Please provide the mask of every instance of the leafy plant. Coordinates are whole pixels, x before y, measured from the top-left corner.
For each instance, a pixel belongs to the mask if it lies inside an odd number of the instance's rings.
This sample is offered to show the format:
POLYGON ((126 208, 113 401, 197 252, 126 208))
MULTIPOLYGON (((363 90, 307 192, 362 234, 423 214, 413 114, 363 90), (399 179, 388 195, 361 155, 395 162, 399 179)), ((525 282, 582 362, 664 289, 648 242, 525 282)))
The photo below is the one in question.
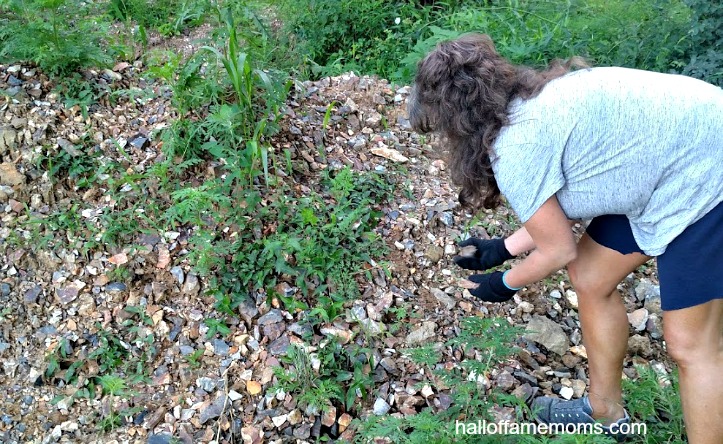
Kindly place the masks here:
POLYGON ((317 411, 326 411, 332 404, 342 402, 346 410, 356 410, 359 396, 366 399, 374 384, 369 368, 364 366, 368 361, 369 351, 352 347, 342 347, 340 343, 332 339, 324 344, 314 353, 307 352, 303 347, 291 346, 282 361, 289 368, 277 367, 273 369, 278 382, 273 389, 297 396, 301 406, 310 408, 317 411), (314 367, 313 360, 318 361, 318 371, 314 367))
POLYGON ((47 73, 64 76, 80 68, 95 66, 107 66, 112 60, 112 56, 104 50, 103 40, 106 25, 93 20, 92 4, 78 0, 9 0, 0 5, 0 60, 23 60, 35 62, 47 73))
MULTIPOLYGON (((500 363, 513 352, 512 342, 520 333, 519 329, 511 326, 504 319, 476 318, 462 319, 459 335, 446 342, 445 346, 458 347, 464 352, 468 350, 476 350, 483 358, 479 360, 473 359, 464 360, 451 370, 438 369, 436 365, 441 356, 430 346, 408 350, 407 354, 414 361, 428 369, 435 377, 429 383, 434 386, 436 381, 441 382, 452 398, 451 406, 447 409, 436 413, 428 408, 415 415, 400 417, 391 416, 371 417, 361 425, 355 442, 367 442, 381 436, 388 438, 393 442, 408 443, 427 443, 477 442, 485 436, 456 434, 455 421, 491 419, 490 409, 495 405, 509 405, 523 408, 515 397, 491 391, 487 393, 479 382, 479 378, 489 373, 492 368, 500 363)), ((506 442, 504 436, 495 436, 491 442, 506 442)))
POLYGON ((681 61, 683 66, 682 73, 706 80, 723 88, 723 52, 721 48, 723 44, 723 5, 719 2, 713 2, 702 0, 683 0, 689 7, 691 11, 691 22, 688 33, 689 46, 681 61))

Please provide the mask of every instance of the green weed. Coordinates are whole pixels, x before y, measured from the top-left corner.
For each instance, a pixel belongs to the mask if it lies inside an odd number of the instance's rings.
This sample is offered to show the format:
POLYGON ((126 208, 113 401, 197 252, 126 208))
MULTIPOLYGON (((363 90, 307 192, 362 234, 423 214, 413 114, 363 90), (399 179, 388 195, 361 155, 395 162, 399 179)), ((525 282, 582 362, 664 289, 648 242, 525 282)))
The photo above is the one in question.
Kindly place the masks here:
POLYGON ((104 51, 103 37, 106 33, 106 24, 92 19, 98 13, 92 9, 94 5, 78 0, 7 0, 0 5, 0 60, 22 60, 35 62, 47 73, 61 76, 66 75, 80 68, 95 66, 107 66, 112 60, 110 53, 104 51))

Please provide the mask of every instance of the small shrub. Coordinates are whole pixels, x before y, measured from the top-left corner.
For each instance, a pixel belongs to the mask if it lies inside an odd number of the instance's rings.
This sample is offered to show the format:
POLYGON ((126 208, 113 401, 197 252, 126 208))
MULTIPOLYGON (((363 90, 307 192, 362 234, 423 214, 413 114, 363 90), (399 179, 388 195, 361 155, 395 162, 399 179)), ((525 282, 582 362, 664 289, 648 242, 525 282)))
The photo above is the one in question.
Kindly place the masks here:
POLYGON ((108 12, 112 18, 123 21, 131 19, 144 28, 151 28, 158 29, 163 35, 175 35, 180 33, 188 27, 193 27, 199 25, 210 8, 210 3, 202 0, 185 0, 181 2, 174 0, 110 0, 107 4, 108 12))
POLYGON ((703 0, 684 0, 691 10, 691 22, 689 30, 689 47, 682 60, 683 68, 681 73, 703 79, 709 82, 723 87, 723 4, 719 2, 703 0))
POLYGON ((30 61, 36 63, 47 73, 62 76, 66 75, 80 68, 106 66, 112 62, 112 55, 104 50, 103 37, 107 29, 107 25, 97 20, 98 16, 90 3, 77 0, 8 0, 0 9, 0 61, 30 61))

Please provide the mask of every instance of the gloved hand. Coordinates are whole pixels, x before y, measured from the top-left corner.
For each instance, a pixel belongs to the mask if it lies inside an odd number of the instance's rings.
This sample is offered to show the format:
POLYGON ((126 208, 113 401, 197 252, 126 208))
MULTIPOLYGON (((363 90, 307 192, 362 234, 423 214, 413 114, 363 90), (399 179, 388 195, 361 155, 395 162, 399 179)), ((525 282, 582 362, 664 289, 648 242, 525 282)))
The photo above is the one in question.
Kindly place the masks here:
POLYGON ((469 290, 471 294, 487 302, 504 302, 512 298, 512 297, 517 291, 506 286, 503 280, 503 272, 497 271, 492 273, 471 275, 468 280, 479 284, 477 288, 471 289, 469 290))
POLYGON ((476 238, 469 238, 458 244, 461 249, 459 255, 454 257, 453 260, 457 265, 463 268, 473 270, 486 270, 501 265, 507 260, 515 257, 509 253, 504 244, 504 238, 497 238, 488 240, 476 238))

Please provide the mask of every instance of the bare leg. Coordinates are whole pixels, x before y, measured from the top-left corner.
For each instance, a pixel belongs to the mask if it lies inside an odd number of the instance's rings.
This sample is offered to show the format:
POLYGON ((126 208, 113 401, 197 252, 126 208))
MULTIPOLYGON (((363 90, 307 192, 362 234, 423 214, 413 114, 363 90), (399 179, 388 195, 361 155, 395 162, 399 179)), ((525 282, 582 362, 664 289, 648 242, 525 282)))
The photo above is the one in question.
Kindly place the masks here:
POLYGON ((664 312, 664 331, 668 352, 678 363, 680 380, 680 392, 689 444, 718 444, 723 442, 723 386, 720 381, 723 376, 723 299, 716 299, 707 303, 683 309, 664 312))
POLYGON ((578 295, 579 311, 584 343, 587 351, 590 377, 589 398, 593 411, 593 417, 606 424, 623 417, 621 378, 623 362, 627 350, 628 326, 626 311, 620 295, 616 288, 624 277, 651 258, 639 253, 625 255, 596 243, 586 234, 579 240, 577 258, 567 266, 571 281, 578 295))

